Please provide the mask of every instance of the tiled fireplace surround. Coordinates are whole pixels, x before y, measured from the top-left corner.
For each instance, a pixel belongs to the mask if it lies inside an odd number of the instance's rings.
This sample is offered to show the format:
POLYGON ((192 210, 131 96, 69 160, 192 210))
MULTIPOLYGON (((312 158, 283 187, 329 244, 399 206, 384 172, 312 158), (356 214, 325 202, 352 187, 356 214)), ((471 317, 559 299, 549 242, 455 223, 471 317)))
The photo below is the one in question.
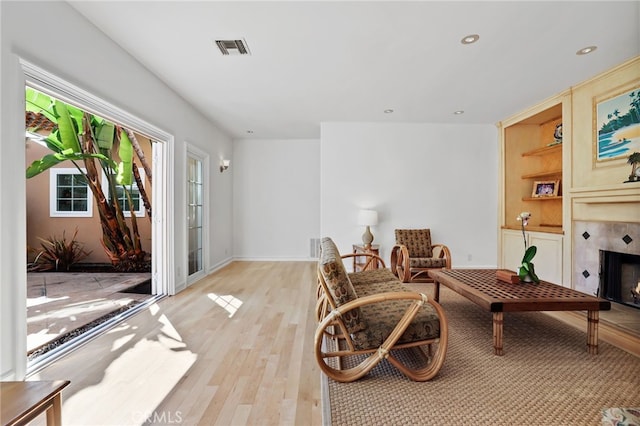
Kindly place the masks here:
POLYGON ((572 272, 576 290, 593 295, 597 294, 599 285, 600 249, 622 253, 640 255, 640 223, 601 222, 581 221, 573 221, 573 239, 574 259, 572 272))

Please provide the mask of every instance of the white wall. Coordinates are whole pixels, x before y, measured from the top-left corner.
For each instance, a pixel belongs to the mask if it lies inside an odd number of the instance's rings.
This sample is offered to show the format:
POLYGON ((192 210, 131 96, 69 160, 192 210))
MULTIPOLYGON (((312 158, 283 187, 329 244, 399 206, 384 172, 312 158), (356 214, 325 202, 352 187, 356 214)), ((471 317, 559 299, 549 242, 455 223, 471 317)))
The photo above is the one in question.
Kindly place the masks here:
POLYGON ((497 186, 498 138, 497 129, 490 125, 392 124, 377 123, 323 123, 321 130, 321 190, 321 236, 332 237, 342 253, 350 252, 353 243, 361 243, 364 227, 357 225, 357 213, 360 208, 372 208, 379 212, 379 225, 372 227, 374 242, 380 244, 383 259, 388 262, 396 228, 431 228, 433 243, 445 243, 452 250, 453 267, 495 267, 497 263, 497 186))
POLYGON ((320 208, 319 187, 320 183, 319 140, 276 140, 244 139, 234 141, 232 166, 234 175, 233 193, 234 203, 234 245, 234 255, 235 259, 256 260, 302 260, 310 258, 310 238, 319 238, 320 208))
MULTIPOLYGON (((172 135, 174 139, 173 157, 168 160, 174 172, 174 222, 168 225, 174 230, 175 276, 171 278, 179 289, 185 282, 184 267, 186 260, 186 202, 185 141, 194 144, 211 155, 213 167, 220 156, 231 158, 231 140, 139 63, 101 33, 64 2, 24 2, 2 1, 0 5, 1 74, 0 87, 0 189, 0 358, 0 379, 23 378, 26 366, 26 240, 24 164, 24 75, 19 63, 20 57, 112 104, 172 135)), ((213 245, 208 263, 215 265, 225 261, 232 249, 231 231, 232 179, 229 174, 212 179, 211 198, 215 206, 212 210, 210 239, 213 245)))

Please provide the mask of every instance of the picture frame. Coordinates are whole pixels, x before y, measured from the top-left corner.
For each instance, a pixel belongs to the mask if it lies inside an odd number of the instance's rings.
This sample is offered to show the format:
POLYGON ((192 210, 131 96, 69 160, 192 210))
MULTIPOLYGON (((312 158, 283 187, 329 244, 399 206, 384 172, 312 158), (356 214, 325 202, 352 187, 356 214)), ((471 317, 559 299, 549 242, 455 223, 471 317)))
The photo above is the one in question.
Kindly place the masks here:
POLYGON ((594 99, 594 154, 596 163, 608 162, 612 160, 621 160, 627 157, 631 153, 640 149, 640 117, 637 113, 640 100, 640 86, 637 85, 621 92, 617 90, 615 94, 594 99))
POLYGON ((535 181, 533 185, 532 194, 532 198, 549 197, 557 197, 559 193, 560 180, 551 180, 549 181, 535 181))

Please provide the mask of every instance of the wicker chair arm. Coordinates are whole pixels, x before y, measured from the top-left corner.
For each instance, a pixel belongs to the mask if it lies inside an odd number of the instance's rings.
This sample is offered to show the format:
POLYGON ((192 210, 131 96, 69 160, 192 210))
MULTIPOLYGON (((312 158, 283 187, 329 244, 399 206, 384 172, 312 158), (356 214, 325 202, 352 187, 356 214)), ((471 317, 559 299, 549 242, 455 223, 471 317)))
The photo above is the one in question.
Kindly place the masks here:
POLYGON ((374 262, 377 263, 378 267, 383 269, 387 267, 386 266, 384 260, 379 256, 372 253, 350 253, 348 254, 341 255, 341 259, 345 260, 343 259, 358 257, 367 257, 368 259, 366 263, 363 267, 363 270, 371 266, 374 262))
POLYGON ((435 250, 439 252, 437 257, 441 258, 445 258, 446 264, 445 268, 447 269, 451 269, 452 262, 451 257, 451 253, 447 245, 441 244, 434 244, 432 245, 433 249, 437 249, 439 250, 435 250))
POLYGON ((404 283, 409 282, 411 278, 411 274, 409 260, 410 262, 408 250, 406 246, 401 244, 397 244, 392 247, 391 254, 390 267, 392 272, 404 283))

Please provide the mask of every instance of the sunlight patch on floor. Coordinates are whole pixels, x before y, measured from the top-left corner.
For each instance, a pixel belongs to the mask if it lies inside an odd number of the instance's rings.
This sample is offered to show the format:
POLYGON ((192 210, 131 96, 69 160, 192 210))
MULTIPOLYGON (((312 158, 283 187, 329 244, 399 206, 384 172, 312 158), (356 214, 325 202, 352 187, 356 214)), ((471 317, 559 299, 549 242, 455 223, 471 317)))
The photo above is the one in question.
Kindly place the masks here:
POLYGON ((109 300, 110 299, 93 299, 95 300, 85 301, 68 305, 58 309, 52 310, 45 308, 41 310, 36 310, 36 314, 29 315, 28 319, 28 323, 35 323, 39 321, 44 321, 59 318, 72 318, 76 316, 88 314, 94 311, 111 310, 124 306, 132 302, 132 299, 109 300))
POLYGON ((57 301, 70 299, 70 297, 68 296, 63 296, 55 298, 51 298, 46 296, 39 296, 41 297, 33 298, 27 298, 27 305, 26 303, 27 308, 33 307, 57 301))
MULTIPOLYGON (((164 325, 160 330, 166 335, 176 341, 183 341, 180 335, 178 332, 173 326, 170 321, 166 316, 167 315, 162 314, 157 320, 164 325)), ((160 334, 159 337, 163 337, 160 334)))
POLYGON ((214 293, 209 293, 207 296, 217 304, 224 309, 229 313, 229 318, 231 318, 237 311, 243 303, 242 301, 238 299, 231 295, 227 295, 221 296, 214 293))
MULTIPOLYGON (((110 363, 99 383, 84 388, 67 398, 63 398, 63 417, 66 425, 92 425, 105 424, 103 419, 110 419, 108 424, 119 425, 129 425, 142 424, 146 419, 172 416, 179 419, 180 413, 157 413, 156 409, 172 390, 197 359, 197 354, 185 349, 186 344, 171 338, 161 331, 154 340, 143 339, 127 349, 110 363), (123 398, 102 398, 104 392, 115 395, 121 394, 123 398), (131 392, 131 389, 138 389, 138 392, 131 392)), ((118 340, 117 346, 123 348, 128 345, 132 335, 127 335, 118 340)))
POLYGON ((114 340, 111 350, 111 352, 114 352, 118 350, 125 345, 135 337, 135 334, 132 333, 121 337, 114 340))
POLYGON ((27 337, 27 347, 29 350, 37 348, 43 345, 56 339, 59 335, 59 333, 48 333, 48 330, 42 330, 37 333, 29 334, 27 337))

